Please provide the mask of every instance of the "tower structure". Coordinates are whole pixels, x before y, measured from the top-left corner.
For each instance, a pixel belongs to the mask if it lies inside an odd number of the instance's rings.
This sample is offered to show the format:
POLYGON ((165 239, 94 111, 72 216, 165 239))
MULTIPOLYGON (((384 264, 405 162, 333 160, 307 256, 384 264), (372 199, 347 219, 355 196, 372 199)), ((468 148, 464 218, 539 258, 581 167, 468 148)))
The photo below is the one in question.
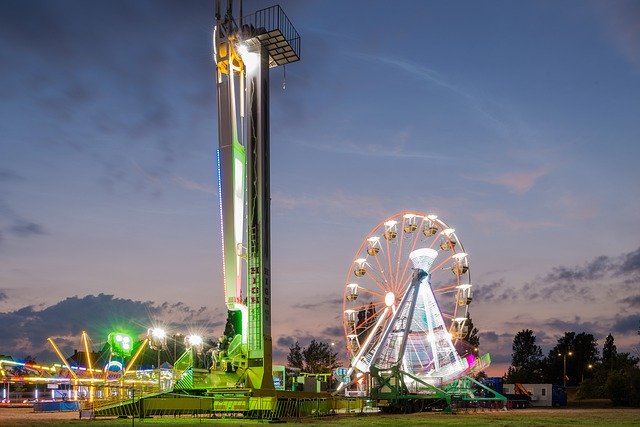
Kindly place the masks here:
POLYGON ((227 0, 225 13, 221 13, 221 0, 216 0, 216 23, 213 42, 216 65, 219 146, 217 156, 223 252, 224 290, 228 310, 238 313, 241 319, 229 349, 234 364, 247 387, 259 389, 273 388, 272 375, 270 248, 270 182, 269 69, 297 61, 300 57, 300 37, 280 7, 274 6, 243 17, 241 2, 239 23, 233 17, 233 0, 227 0))

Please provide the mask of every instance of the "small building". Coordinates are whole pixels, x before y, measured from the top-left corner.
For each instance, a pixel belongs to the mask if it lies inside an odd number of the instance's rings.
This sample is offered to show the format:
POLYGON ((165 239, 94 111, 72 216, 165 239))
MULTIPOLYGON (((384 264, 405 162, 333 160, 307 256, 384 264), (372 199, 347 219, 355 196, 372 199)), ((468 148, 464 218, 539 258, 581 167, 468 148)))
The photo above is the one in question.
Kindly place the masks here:
POLYGON ((541 407, 566 406, 566 395, 562 386, 551 384, 507 384, 503 384, 504 394, 509 395, 519 394, 522 387, 526 391, 530 398, 530 405, 533 407, 541 407))

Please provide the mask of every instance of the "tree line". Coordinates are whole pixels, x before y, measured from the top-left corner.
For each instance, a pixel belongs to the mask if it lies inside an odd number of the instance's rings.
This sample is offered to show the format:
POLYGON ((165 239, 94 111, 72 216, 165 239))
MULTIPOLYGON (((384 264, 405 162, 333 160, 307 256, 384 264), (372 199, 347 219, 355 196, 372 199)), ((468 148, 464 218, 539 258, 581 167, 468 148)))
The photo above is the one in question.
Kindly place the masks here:
POLYGON ((640 406, 640 358, 626 352, 618 352, 613 335, 609 334, 606 338, 600 356, 597 341, 592 334, 583 332, 567 332, 557 340, 556 344, 545 357, 540 346, 536 344, 536 338, 532 330, 524 329, 516 334, 513 341, 511 365, 504 376, 504 381, 510 383, 551 383, 577 387, 577 398, 584 399, 606 398, 611 400, 615 405, 628 406, 640 406))

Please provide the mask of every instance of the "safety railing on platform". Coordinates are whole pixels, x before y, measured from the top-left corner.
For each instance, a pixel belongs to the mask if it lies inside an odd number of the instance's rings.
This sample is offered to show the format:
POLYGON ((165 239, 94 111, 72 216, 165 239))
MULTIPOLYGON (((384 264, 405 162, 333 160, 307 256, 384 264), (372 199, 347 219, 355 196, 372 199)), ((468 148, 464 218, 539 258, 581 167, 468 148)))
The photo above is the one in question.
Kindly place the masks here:
POLYGON ((208 418, 236 418, 270 420, 291 420, 341 415, 349 415, 378 412, 373 403, 362 399, 338 397, 304 398, 293 397, 289 398, 238 396, 215 397, 211 396, 197 396, 180 393, 145 393, 129 388, 122 398, 106 399, 85 404, 81 410, 81 418, 112 417, 131 417, 140 418, 169 416, 174 417, 186 416, 208 418))

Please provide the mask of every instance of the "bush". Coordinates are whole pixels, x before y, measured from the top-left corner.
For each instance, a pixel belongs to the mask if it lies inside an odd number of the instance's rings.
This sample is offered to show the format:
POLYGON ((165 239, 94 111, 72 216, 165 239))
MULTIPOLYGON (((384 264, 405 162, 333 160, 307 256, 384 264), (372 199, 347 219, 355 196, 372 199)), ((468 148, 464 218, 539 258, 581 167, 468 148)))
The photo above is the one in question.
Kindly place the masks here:
POLYGON ((632 397, 634 391, 629 377, 618 371, 614 371, 609 374, 604 387, 605 396, 610 399, 615 406, 630 406, 632 402, 632 397))

